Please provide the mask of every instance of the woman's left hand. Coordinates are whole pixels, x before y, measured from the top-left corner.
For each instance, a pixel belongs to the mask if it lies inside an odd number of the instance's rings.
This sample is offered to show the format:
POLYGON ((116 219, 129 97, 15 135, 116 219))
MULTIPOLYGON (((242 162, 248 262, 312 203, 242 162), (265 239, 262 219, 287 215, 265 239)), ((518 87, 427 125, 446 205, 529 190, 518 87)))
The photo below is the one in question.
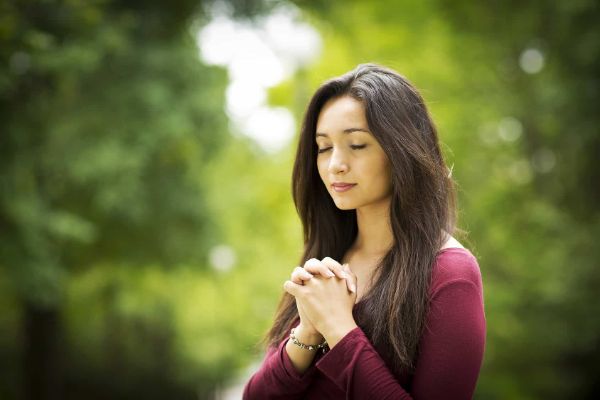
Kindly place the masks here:
MULTIPOLYGON (((356 293, 348 291, 347 279, 341 279, 337 277, 329 277, 318 275, 300 285, 290 281, 286 281, 283 288, 296 298, 297 302, 314 326, 326 339, 330 347, 335 346, 346 334, 357 326, 352 315, 352 310, 356 300, 356 293)), ((346 265, 344 270, 356 288, 356 277, 346 265)))

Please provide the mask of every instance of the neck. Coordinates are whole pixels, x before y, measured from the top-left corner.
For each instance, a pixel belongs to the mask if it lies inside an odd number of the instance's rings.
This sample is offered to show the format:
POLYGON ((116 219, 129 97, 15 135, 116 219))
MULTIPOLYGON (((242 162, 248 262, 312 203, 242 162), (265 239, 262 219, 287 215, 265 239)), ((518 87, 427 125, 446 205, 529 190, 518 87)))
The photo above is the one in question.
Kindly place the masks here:
POLYGON ((390 220, 390 198, 380 203, 362 207, 356 210, 358 230, 357 238, 353 246, 354 249, 366 255, 383 255, 388 252, 393 244, 393 235, 390 220))

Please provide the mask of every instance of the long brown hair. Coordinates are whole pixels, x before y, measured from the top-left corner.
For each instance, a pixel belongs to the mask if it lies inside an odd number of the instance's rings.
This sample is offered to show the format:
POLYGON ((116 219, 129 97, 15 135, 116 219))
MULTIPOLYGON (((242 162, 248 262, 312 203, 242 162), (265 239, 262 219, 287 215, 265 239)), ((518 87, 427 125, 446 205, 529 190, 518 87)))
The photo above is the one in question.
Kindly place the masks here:
MULTIPOLYGON (((428 306, 428 293, 433 262, 448 233, 453 234, 456 219, 454 186, 440 150, 436 129, 420 94, 405 78, 394 71, 374 64, 361 64, 356 69, 324 83, 313 96, 305 114, 297 150, 292 181, 294 201, 303 225, 305 246, 300 265, 310 258, 321 259, 328 256, 340 261, 355 239, 358 231, 355 210, 341 210, 336 207, 320 178, 317 168, 316 124, 322 107, 328 100, 346 95, 363 102, 369 128, 389 159, 392 178, 392 193, 390 216, 394 241, 392 247, 377 268, 373 286, 359 303, 361 312, 357 314, 357 322, 397 376, 405 372, 412 372, 428 306)), ((294 297, 285 293, 280 303, 274 323, 266 338, 269 345, 275 345, 285 338, 298 315, 294 297)))

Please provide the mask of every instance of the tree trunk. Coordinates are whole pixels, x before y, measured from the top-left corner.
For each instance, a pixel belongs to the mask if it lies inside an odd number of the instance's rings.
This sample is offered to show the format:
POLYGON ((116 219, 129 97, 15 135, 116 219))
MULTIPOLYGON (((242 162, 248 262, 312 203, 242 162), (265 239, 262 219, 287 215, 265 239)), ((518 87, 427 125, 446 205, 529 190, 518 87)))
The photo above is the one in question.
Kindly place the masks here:
POLYGON ((62 385, 60 341, 61 331, 59 310, 50 308, 44 308, 25 302, 23 318, 24 338, 23 347, 23 400, 57 400, 62 398, 62 385))

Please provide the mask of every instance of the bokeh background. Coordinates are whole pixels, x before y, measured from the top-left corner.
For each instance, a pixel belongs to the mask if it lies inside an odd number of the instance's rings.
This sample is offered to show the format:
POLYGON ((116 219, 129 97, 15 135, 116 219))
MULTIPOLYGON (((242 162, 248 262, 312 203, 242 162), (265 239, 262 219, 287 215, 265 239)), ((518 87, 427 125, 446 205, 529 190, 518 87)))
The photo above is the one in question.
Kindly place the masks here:
POLYGON ((443 149, 459 185, 460 225, 469 234, 460 238, 479 259, 484 282, 488 331, 485 358, 476 394, 477 399, 591 399, 600 396, 600 212, 600 112, 600 12, 597 0, 543 1, 385 0, 381 1, 155 0, 0 0, 0 399, 236 399, 245 380, 261 360, 260 340, 270 324, 285 279, 302 254, 301 229, 290 196, 290 178, 296 137, 306 100, 320 83, 363 62, 378 62, 402 72, 422 91, 439 129, 443 149))

